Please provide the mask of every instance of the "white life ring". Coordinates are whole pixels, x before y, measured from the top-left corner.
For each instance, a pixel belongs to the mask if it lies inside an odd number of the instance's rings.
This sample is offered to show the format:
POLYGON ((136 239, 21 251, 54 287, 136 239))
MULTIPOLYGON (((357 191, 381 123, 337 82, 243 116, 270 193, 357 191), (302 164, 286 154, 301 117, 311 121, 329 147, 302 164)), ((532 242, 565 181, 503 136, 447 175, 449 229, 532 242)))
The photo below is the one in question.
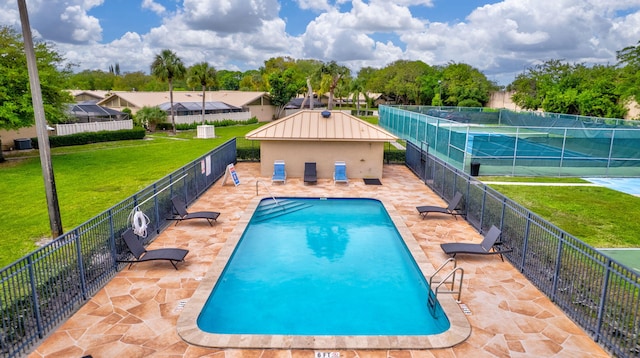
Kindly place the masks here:
POLYGON ((147 237, 147 229, 149 222, 150 224, 150 219, 141 211, 136 207, 134 210, 132 217, 132 227, 135 234, 141 237, 147 237))

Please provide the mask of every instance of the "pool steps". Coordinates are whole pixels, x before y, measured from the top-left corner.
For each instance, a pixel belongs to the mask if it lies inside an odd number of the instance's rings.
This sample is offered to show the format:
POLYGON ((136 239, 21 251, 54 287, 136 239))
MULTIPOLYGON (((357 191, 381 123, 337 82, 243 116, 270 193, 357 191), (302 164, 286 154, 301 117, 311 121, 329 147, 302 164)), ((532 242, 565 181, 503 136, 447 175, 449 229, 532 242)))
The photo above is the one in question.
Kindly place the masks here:
POLYGON ((256 210, 251 221, 256 222, 260 222, 290 213, 304 209, 312 206, 311 204, 289 199, 278 199, 278 201, 269 200, 262 203, 256 210))

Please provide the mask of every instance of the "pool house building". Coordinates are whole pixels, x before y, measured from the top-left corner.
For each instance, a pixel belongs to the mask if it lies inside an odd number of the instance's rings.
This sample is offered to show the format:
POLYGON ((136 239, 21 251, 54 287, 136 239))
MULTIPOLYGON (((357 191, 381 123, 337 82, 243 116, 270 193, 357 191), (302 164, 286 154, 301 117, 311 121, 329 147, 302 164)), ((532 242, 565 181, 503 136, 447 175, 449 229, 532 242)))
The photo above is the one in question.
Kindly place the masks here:
POLYGON ((317 166, 317 177, 323 179, 332 178, 335 161, 346 162, 348 178, 367 178, 378 179, 382 178, 383 166, 384 143, 397 140, 396 136, 380 128, 358 118, 340 111, 323 111, 303 110, 261 127, 247 134, 246 139, 260 141, 261 161, 261 175, 269 177, 272 173, 274 161, 281 160, 285 162, 287 175, 291 177, 303 177, 304 162, 315 162, 317 166))

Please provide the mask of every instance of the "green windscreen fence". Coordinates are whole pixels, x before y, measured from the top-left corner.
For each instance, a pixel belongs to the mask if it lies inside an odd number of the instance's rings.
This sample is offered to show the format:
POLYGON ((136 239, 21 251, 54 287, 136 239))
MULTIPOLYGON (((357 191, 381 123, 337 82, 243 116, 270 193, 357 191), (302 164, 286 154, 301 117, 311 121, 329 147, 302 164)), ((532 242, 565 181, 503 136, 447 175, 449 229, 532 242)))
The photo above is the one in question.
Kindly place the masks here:
POLYGON ((446 162, 473 175, 556 176, 640 176, 640 121, 596 118, 533 112, 514 112, 506 110, 493 110, 478 108, 461 108, 410 106, 380 106, 379 111, 379 125, 400 137, 423 146, 428 145, 429 151, 446 162))

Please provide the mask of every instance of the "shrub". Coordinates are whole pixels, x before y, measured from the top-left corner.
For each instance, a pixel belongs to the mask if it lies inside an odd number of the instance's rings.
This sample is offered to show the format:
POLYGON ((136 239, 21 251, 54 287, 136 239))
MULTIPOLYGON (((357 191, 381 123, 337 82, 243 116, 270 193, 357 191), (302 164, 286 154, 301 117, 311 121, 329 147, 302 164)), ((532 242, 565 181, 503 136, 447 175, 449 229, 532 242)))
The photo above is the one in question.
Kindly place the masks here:
MULTIPOLYGON (((135 117, 136 125, 140 125, 146 128, 152 132, 159 126, 165 124, 166 122, 167 115, 165 111, 156 106, 151 107, 145 106, 137 112, 135 117)), ((171 125, 171 123, 168 124, 171 125)))
POLYGON ((237 154, 237 160, 242 161, 259 161, 260 159, 260 149, 259 147, 249 148, 248 147, 242 148, 238 147, 236 150, 237 154))
MULTIPOLYGON (((77 133, 69 135, 57 136, 53 136, 49 137, 50 147, 58 147, 80 145, 102 142, 126 140, 139 139, 143 139, 145 136, 145 129, 137 127, 133 129, 127 130, 109 131, 89 132, 77 133)), ((34 148, 38 148, 38 142, 37 138, 31 138, 32 145, 34 148)))
POLYGON ((391 163, 405 163, 406 151, 397 149, 393 148, 395 149, 389 150, 385 150, 384 155, 384 162, 388 164, 391 163))
POLYGON ((474 99, 464 99, 458 103, 458 107, 482 107, 482 104, 478 101, 474 99))
MULTIPOLYGON (((247 120, 241 121, 236 120, 226 119, 211 121, 205 121, 205 125, 213 125, 216 127, 221 127, 239 125, 245 125, 258 123, 258 120, 255 116, 247 120)), ((175 125, 177 130, 194 130, 202 123, 198 122, 197 123, 179 124, 175 125)), ((169 129, 171 127, 169 123, 169 129)), ((157 126, 160 127, 160 125, 157 126)))

